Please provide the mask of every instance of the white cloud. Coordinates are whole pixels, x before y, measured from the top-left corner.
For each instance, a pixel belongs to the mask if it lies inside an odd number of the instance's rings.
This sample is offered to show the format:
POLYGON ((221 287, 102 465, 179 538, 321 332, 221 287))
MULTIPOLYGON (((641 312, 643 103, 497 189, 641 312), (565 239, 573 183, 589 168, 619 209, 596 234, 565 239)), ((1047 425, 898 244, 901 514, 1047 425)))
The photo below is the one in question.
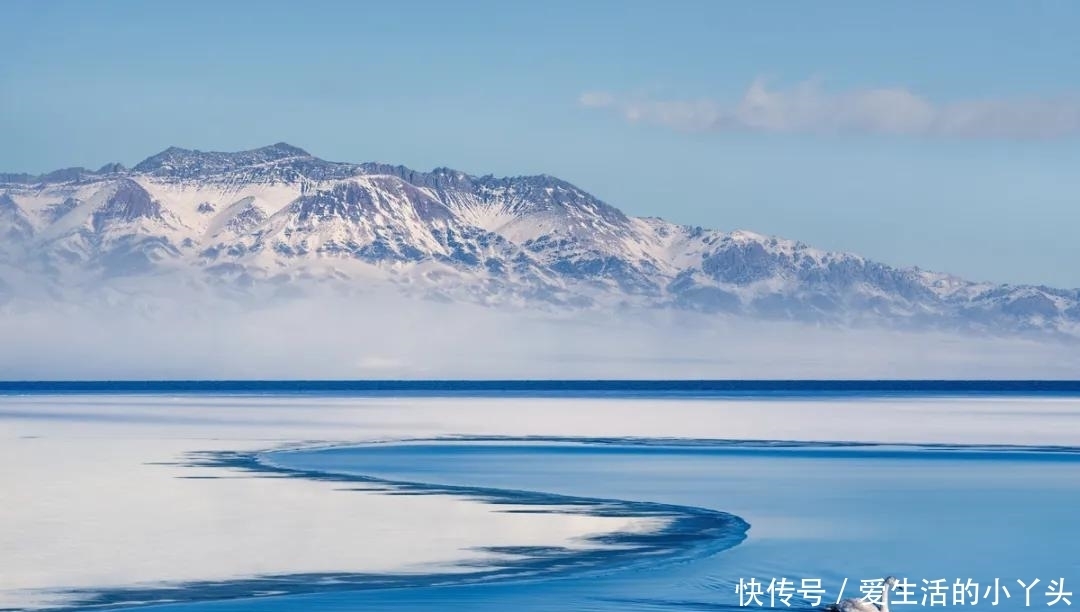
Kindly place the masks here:
POLYGON ((758 131, 780 133, 856 133, 980 139, 1048 139, 1080 136, 1080 95, 1054 98, 1005 98, 965 99, 946 102, 936 102, 902 87, 857 89, 837 92, 829 91, 812 79, 787 88, 772 88, 761 78, 750 84, 739 100, 729 102, 713 99, 660 99, 637 96, 622 96, 602 91, 587 92, 580 96, 579 103, 582 107, 614 111, 630 122, 651 123, 691 132, 758 131))

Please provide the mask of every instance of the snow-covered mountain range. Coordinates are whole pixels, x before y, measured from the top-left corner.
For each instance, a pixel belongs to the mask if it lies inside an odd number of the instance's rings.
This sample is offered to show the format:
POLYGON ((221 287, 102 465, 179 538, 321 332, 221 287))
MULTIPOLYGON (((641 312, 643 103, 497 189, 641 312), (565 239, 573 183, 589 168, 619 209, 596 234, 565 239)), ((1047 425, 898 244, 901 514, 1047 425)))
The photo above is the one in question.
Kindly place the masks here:
POLYGON ((170 148, 129 168, 114 163, 95 171, 75 167, 42 175, 0 174, 0 302, 16 300, 34 291, 61 297, 95 292, 111 287, 159 286, 162 278, 176 287, 237 295, 264 290, 303 293, 307 287, 324 286, 360 295, 374 287, 394 287, 408 294, 444 300, 543 309, 669 308, 837 324, 863 324, 1000 333, 1033 332, 1080 337, 1080 291, 971 282, 948 275, 880 264, 853 254, 821 251, 798 242, 743 231, 725 232, 631 216, 564 181, 550 176, 479 177, 444 168, 422 173, 401 166, 328 162, 281 142, 251 151, 224 153, 170 148))

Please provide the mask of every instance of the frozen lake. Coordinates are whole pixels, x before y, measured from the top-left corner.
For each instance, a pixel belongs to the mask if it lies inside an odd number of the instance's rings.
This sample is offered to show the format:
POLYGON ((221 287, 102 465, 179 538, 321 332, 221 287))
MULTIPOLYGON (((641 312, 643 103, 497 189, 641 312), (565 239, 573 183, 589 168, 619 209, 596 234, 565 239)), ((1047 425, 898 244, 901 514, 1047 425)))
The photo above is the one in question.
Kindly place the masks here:
POLYGON ((666 610, 719 610, 740 608, 739 581, 791 581, 790 608, 816 607, 800 591, 820 579, 823 603, 860 595, 861 581, 893 574, 911 584, 910 606, 892 600, 895 609, 928 607, 943 583, 948 607, 958 607, 953 583, 972 581, 963 606, 1003 610, 1028 608, 1022 582, 1031 584, 1030 607, 1046 607, 1056 580, 1069 592, 1080 578, 1075 515, 1080 499, 1080 403, 1070 395, 1007 394, 874 396, 670 397, 638 391, 614 396, 493 396, 177 393, 0 395, 1 483, 6 499, 0 510, 0 609, 85 608, 104 604, 190 610, 666 610))

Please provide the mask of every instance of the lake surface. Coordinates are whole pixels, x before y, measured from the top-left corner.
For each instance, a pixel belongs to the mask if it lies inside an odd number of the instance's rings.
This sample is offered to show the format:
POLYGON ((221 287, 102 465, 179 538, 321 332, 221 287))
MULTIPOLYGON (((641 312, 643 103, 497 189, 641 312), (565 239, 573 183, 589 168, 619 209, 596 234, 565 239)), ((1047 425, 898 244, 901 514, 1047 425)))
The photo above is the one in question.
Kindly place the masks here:
POLYGON ((718 399, 731 398, 809 398, 824 397, 864 398, 900 397, 919 398, 946 396, 959 397, 1080 397, 1080 380, 897 380, 240 380, 192 381, 0 381, 0 394, 19 395, 101 394, 288 395, 300 396, 469 397, 589 397, 662 398, 666 397, 718 399))
MULTIPOLYGON (((101 410, 90 400, 82 413, 64 405, 63 394, 118 393, 114 387, 61 389, 51 412, 0 400, 0 418, 31 427, 135 427, 132 438, 178 428, 187 437, 204 418, 213 433, 248 425, 264 400, 275 407, 276 430, 262 447, 272 449, 290 441, 282 432, 298 432, 285 450, 245 451, 243 469, 296 478, 329 478, 343 495, 373 495, 372 491, 348 491, 352 483, 379 483, 381 495, 470 496, 518 512, 517 502, 544 503, 543 513, 576 506, 583 500, 614 500, 618 509, 683 508, 689 513, 712 511, 738 518, 709 542, 679 534, 647 554, 609 554, 599 563, 544 570, 542 557, 534 575, 509 575, 478 583, 418 575, 391 588, 333 589, 322 592, 145 606, 169 611, 430 610, 743 610, 737 586, 752 579, 765 586, 784 578, 797 590, 818 579, 824 589, 821 604, 860 595, 861 581, 894 575, 912 584, 909 606, 893 601, 893 609, 931 607, 923 601, 925 581, 944 580, 948 607, 1011 610, 1048 607, 1050 582, 1063 580, 1067 592, 1080 583, 1080 511, 1080 445, 877 444, 877 431, 918 431, 918 423, 893 421, 896 409, 943 397, 957 399, 956 411, 971 417, 972 431, 980 431, 982 412, 1021 423, 1052 417, 1059 429, 1077 421, 1076 391, 1066 383, 898 383, 773 384, 651 383, 655 388, 603 383, 577 388, 502 388, 492 382, 448 390, 431 387, 443 383, 333 390, 320 383, 286 392, 276 382, 264 389, 214 387, 214 408, 191 410, 186 402, 204 402, 198 387, 163 391, 150 385, 128 393, 145 395, 152 408, 101 410), (724 424, 683 422, 678 438, 616 435, 622 425, 612 419, 610 436, 593 435, 605 425, 588 427, 590 435, 520 435, 510 424, 541 419, 516 397, 546 397, 548 409, 588 412, 597 393, 609 403, 654 398, 679 401, 656 405, 659 411, 697 401, 689 416, 715 404, 718 414, 731 398, 784 402, 781 416, 839 401, 845 421, 835 426, 851 433, 865 413, 866 435, 850 443, 818 441, 820 430, 779 441, 718 439, 724 424), (350 403, 349 398, 454 397, 458 403, 409 416, 439 437, 371 443, 331 442, 304 448, 313 437, 297 425, 327 398, 361 416, 360 425, 403 427, 385 422, 402 411, 398 404, 350 403), (479 435, 450 408, 486 397, 492 432, 506 430, 506 435, 479 435), (959 580, 977 582, 978 604, 954 602, 953 584, 959 580), (304 408, 283 412, 281 397, 302 398, 304 408), (1026 584, 1038 579, 1027 606, 1020 579, 1026 584), (238 405, 224 422, 221 406, 238 405), (1001 398, 1018 398, 1031 404, 1000 403, 1001 398), (695 439, 696 428, 709 435, 695 439)), ((818 606, 796 591, 786 606, 761 594, 762 607, 806 609, 818 606)), ((33 396, 43 391, 10 385, 2 393, 33 396)), ((224 451, 214 469, 239 470, 224 451)), ((362 427, 341 433, 341 440, 364 438, 362 427)), ((753 431, 780 430, 791 423, 765 423, 753 431)), ((636 404, 636 423, 653 405, 636 404)), ((522 557, 541 558, 541 550, 521 550, 522 557)), ((564 427, 567 434, 586 428, 572 422, 564 427)), ((1080 428, 1054 439, 1080 437, 1080 428)), ((340 545, 367 547, 363 539, 340 545)), ((122 402, 143 405, 129 394, 122 402)), ((355 521, 378 520, 359 514, 355 521)), ((1071 609, 1061 601, 1053 609, 1071 609)))
MULTIPOLYGON (((311 606, 395 610, 458 609, 521 609, 638 610, 738 608, 741 602, 735 590, 740 578, 768 583, 785 577, 801 588, 804 579, 821 579, 826 601, 835 600, 846 577, 845 597, 860 597, 860 580, 895 575, 911 581, 913 608, 922 606, 924 580, 946 579, 949 605, 955 580, 979 582, 979 597, 997 580, 1011 591, 1008 600, 1000 591, 998 609, 1023 609, 1023 591, 1015 580, 1040 579, 1031 601, 1041 607, 1048 601, 1041 587, 1054 579, 1080 577, 1080 556, 1067 537, 1080 534, 1076 520, 1080 494, 1080 454, 1068 452, 938 449, 934 448, 803 446, 781 448, 700 443, 689 446, 604 443, 456 441, 382 445, 275 454, 270 459, 284 467, 377 477, 395 481, 547 492, 563 495, 645 501, 716 509, 737 514, 752 525, 747 540, 727 551, 677 564, 658 563, 606 575, 511 584, 289 597, 261 601, 200 604, 193 608, 216 610, 265 609, 296 610, 311 606)), ((790 602, 793 608, 813 606, 797 595, 790 602)), ((991 607, 992 596, 977 607, 991 607)))

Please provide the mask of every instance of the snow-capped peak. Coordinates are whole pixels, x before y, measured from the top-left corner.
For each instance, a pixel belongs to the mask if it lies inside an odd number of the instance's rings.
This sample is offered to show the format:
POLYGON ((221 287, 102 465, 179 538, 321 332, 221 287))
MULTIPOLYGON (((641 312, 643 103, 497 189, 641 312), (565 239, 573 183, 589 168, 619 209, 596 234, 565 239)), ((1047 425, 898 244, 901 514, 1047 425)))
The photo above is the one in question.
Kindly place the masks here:
MULTIPOLYGON (((726 232, 676 225, 654 217, 636 219, 568 182, 546 175, 509 177, 477 176, 443 167, 425 173, 393 164, 327 162, 287 143, 238 152, 211 152, 171 147, 130 168, 111 163, 97 171, 74 168, 39 176, 0 174, 0 276, 14 269, 62 294, 69 287, 102 287, 118 276, 176 274, 188 285, 242 293, 265 285, 302 291, 309 282, 330 282, 346 291, 363 291, 374 283, 389 283, 407 292, 445 299, 546 308, 674 308, 840 324, 865 324, 1080 335, 1080 291, 975 283, 944 274, 887 266, 852 254, 818 250, 802 243, 745 230, 726 232)), ((19 293, 17 278, 0 278, 6 300, 19 293)))

